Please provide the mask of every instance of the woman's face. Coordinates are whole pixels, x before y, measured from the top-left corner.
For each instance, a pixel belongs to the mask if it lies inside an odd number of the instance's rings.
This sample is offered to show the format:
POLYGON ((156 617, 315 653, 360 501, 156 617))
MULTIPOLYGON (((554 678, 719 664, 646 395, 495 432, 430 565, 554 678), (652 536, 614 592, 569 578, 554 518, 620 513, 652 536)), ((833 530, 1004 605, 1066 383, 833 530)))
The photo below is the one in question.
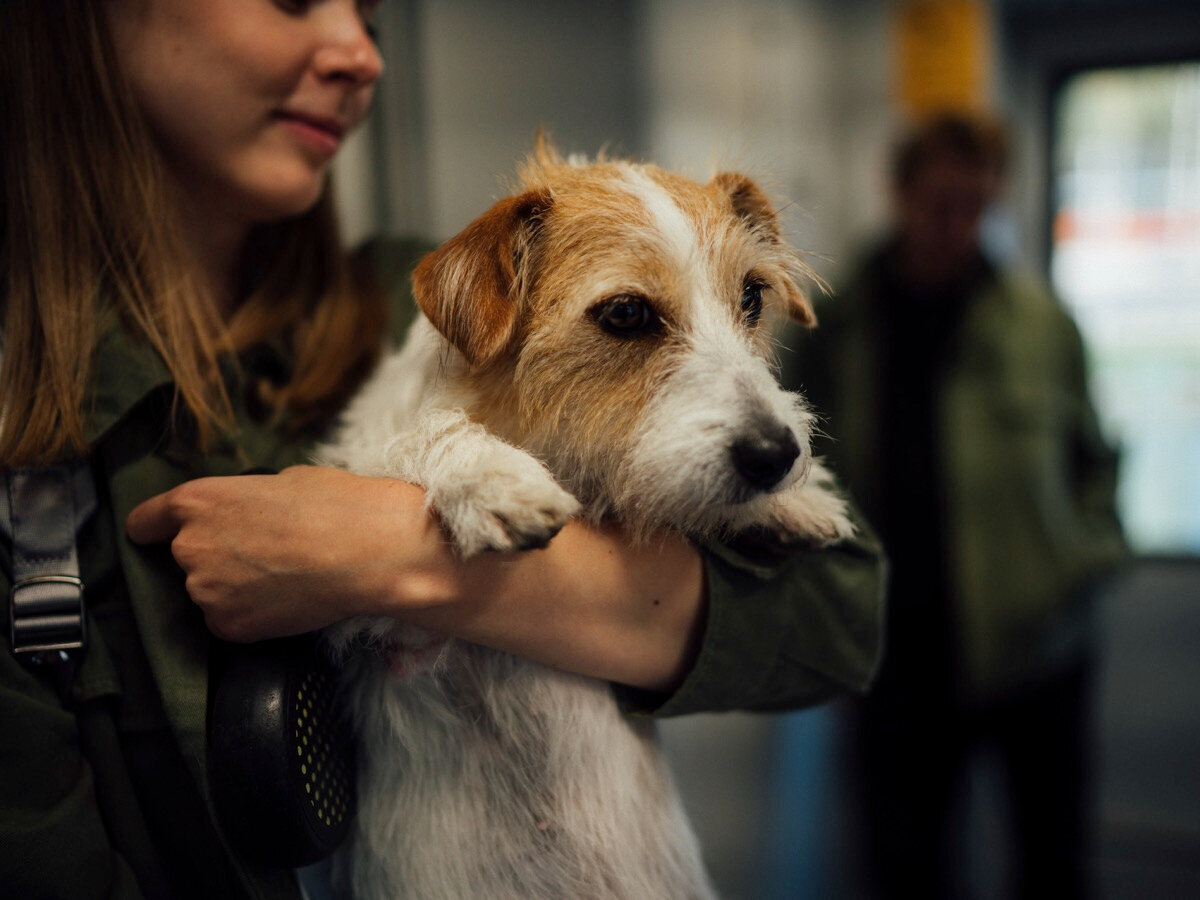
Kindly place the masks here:
POLYGON ((164 155, 170 175, 183 192, 183 201, 246 223, 271 221, 302 213, 320 197, 327 169, 344 136, 364 118, 383 63, 367 29, 367 19, 378 3, 339 0, 106 0, 110 25, 118 55, 153 136, 164 155))

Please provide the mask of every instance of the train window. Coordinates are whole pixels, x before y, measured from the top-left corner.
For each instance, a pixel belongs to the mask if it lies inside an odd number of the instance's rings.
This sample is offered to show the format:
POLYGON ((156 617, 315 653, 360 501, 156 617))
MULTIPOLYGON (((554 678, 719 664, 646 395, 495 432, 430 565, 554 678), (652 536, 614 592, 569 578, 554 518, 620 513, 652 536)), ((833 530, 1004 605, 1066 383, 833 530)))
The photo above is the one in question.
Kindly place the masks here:
POLYGON ((1088 343, 1094 395, 1104 426, 1123 454, 1119 493, 1122 515, 1135 549, 1146 554, 1200 554, 1200 62, 1146 67, 1090 70, 1067 79, 1056 99, 1052 151, 1053 225, 1051 243, 1051 278, 1058 293, 1071 308, 1088 343))

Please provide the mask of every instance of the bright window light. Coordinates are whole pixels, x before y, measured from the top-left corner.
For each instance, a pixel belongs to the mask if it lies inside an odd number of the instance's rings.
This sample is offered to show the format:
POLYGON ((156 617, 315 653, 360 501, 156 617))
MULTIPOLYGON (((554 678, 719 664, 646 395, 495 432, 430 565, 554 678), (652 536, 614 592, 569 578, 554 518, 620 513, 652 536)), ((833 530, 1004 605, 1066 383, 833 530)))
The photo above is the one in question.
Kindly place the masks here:
POLYGON ((1123 520, 1136 550, 1149 554, 1200 554, 1200 63, 1087 71, 1068 80, 1058 99, 1053 161, 1054 217, 1050 274, 1056 289, 1073 311, 1088 344, 1095 399, 1109 437, 1122 449, 1122 472, 1119 495, 1123 520))

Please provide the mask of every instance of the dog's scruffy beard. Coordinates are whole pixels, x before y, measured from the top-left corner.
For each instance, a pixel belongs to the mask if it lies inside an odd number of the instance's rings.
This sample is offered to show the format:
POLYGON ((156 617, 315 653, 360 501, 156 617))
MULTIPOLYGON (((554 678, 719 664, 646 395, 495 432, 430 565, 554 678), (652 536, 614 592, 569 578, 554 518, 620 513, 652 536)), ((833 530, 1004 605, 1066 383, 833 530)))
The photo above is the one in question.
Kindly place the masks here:
POLYGON ((814 418, 802 396, 779 389, 766 362, 744 351, 724 353, 718 348, 681 354, 681 363, 666 373, 651 394, 614 413, 612 404, 602 400, 602 410, 595 412, 580 408, 553 410, 553 423, 544 415, 518 440, 538 455, 566 488, 580 500, 588 519, 617 518, 636 540, 656 528, 669 527, 697 537, 725 537, 747 524, 764 519, 762 505, 770 502, 771 494, 805 481, 813 465, 809 445, 814 418), (745 471, 736 448, 794 441, 795 459, 778 464, 779 472, 745 471), (596 420, 620 418, 620 425, 604 420, 598 424, 608 432, 604 441, 595 437, 596 420), (614 442, 611 434, 619 428, 620 439, 614 442))

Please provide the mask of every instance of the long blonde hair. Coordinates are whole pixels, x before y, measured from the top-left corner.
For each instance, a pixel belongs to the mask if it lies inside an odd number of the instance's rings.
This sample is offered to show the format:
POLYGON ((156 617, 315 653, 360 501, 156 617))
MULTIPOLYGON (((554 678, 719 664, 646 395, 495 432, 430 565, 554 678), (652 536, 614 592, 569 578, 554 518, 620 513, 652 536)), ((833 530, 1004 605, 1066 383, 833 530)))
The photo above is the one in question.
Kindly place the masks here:
POLYGON ((245 297, 227 324, 192 279, 172 223, 160 158, 120 71, 99 2, 72 0, 5 0, 4 25, 0 30, 0 248, 0 300, 3 304, 3 360, 0 366, 0 465, 36 464, 87 451, 84 407, 98 336, 113 318, 156 350, 175 379, 177 402, 193 416, 201 445, 232 423, 231 404, 219 376, 218 358, 270 337, 282 336, 294 349, 294 369, 285 384, 262 384, 264 398, 288 424, 303 428, 333 412, 373 364, 384 319, 383 300, 365 277, 355 276, 341 248, 328 191, 315 208, 295 220, 260 228, 253 241, 261 271, 255 271, 245 297))

